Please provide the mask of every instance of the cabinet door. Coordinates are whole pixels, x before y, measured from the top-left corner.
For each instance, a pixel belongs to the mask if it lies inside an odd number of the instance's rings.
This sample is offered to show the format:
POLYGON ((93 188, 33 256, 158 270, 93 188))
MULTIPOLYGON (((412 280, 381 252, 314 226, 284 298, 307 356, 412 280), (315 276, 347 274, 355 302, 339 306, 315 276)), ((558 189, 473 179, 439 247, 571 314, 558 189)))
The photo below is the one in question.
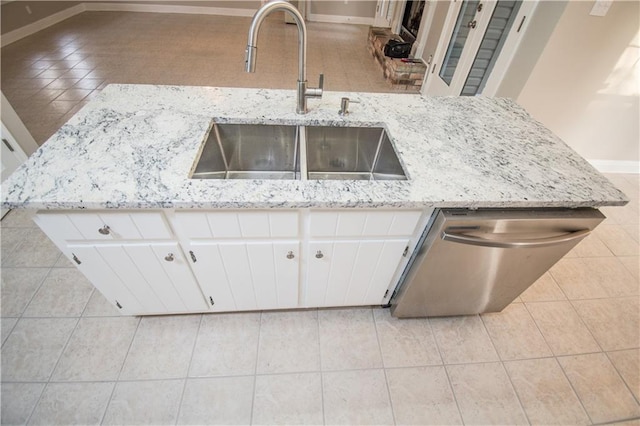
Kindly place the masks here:
POLYGON ((112 302, 128 314, 181 313, 207 310, 208 306, 177 244, 172 243, 146 244, 71 245, 67 247, 72 259, 76 262, 78 267, 97 288, 112 302))
POLYGON ((195 260, 192 266, 194 272, 207 297, 214 300, 213 310, 224 311, 270 309, 290 308, 298 306, 299 244, 296 240, 282 242, 262 242, 212 243, 196 242, 189 246, 195 260))
POLYGON ((408 243, 408 239, 387 240, 341 241, 310 241, 309 246, 309 257, 304 302, 303 306, 344 306, 373 305, 381 303, 402 258, 403 253, 408 243))

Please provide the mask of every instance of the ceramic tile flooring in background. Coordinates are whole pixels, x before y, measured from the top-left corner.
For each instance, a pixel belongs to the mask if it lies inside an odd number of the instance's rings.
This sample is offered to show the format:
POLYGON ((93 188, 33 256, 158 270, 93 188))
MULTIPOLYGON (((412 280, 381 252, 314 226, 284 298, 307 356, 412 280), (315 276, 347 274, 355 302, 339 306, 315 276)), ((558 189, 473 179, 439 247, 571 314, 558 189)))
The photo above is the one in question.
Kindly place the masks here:
MULTIPOLYGON (((2 48, 1 53, 1 89, 39 145, 109 83, 195 85, 233 87, 256 87, 295 90, 298 73, 297 29, 295 25, 285 25, 282 14, 274 14, 268 17, 260 30, 256 71, 252 74, 244 72, 244 57, 250 18, 225 16, 111 12, 85 12, 2 48)), ((308 22, 307 78, 311 86, 316 87, 320 72, 325 74, 325 91, 386 92, 391 91, 374 59, 367 50, 368 26, 318 23, 308 22)), ((313 99, 308 106, 313 109, 313 99)))
MULTIPOLYGON (((1 222, 2 268, 1 302, 2 350, 2 424, 287 424, 583 424, 622 421, 640 417, 639 336, 639 184, 637 175, 609 175, 610 179, 633 199, 627 207, 602 209, 609 219, 502 313, 464 317, 404 320, 391 318, 387 309, 366 308, 153 317, 121 317, 43 235, 24 211, 13 211, 1 222)), ((2 49, 2 90, 40 144, 108 82, 295 88, 297 56, 295 28, 273 17, 261 31, 257 74, 241 72, 249 18, 135 13, 84 13, 2 49)), ((319 71, 326 72, 326 90, 389 91, 366 48, 366 27, 310 23, 308 80, 313 83, 319 71)))

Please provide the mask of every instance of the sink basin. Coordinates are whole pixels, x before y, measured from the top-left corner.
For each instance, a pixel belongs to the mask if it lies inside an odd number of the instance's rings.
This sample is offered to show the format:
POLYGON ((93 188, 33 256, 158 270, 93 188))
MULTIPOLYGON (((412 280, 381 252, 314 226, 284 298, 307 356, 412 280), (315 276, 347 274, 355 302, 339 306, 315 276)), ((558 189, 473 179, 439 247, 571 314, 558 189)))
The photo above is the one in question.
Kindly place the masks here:
POLYGON ((386 132, 383 128, 345 127, 317 126, 319 127, 306 127, 306 162, 308 179, 368 180, 406 180, 406 176, 386 132))
POLYGON ((387 134, 383 128, 358 127, 301 126, 250 124, 224 124, 214 123, 209 134, 191 177, 195 179, 249 179, 356 180, 406 180, 406 176, 387 134))
POLYGON ((202 179, 296 179, 298 174, 298 130, 296 126, 248 124, 222 124, 214 123, 206 141, 203 150, 192 177, 202 179))

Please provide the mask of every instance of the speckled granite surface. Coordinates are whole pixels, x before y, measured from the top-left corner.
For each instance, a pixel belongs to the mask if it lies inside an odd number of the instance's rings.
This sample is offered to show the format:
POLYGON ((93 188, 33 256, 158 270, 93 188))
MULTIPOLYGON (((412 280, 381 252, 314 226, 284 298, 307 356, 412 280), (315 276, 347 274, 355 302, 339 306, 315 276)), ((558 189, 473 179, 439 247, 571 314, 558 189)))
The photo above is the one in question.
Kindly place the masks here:
POLYGON ((511 100, 480 98, 424 98, 418 95, 325 92, 323 99, 310 99, 308 115, 295 115, 295 91, 280 90, 136 85, 110 85, 66 124, 2 185, 2 207, 52 209, 97 208, 217 208, 346 207, 564 207, 624 205, 627 198, 576 153, 511 100), (189 177, 213 119, 220 123, 315 124, 347 126, 382 126, 386 128, 409 177, 407 181, 196 180, 189 177), (341 96, 362 102, 350 106, 351 114, 346 117, 337 115, 341 96))

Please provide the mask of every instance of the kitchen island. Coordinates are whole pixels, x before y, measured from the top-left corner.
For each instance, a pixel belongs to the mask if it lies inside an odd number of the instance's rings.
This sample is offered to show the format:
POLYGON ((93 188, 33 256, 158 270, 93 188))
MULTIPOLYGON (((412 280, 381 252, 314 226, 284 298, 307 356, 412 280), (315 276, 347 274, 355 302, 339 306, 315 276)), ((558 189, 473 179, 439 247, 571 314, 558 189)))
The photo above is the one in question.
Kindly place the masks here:
POLYGON ((510 100, 481 98, 425 98, 418 95, 325 93, 321 100, 311 100, 308 115, 294 114, 295 91, 278 90, 130 85, 110 85, 71 119, 2 185, 2 207, 37 209, 36 222, 106 297, 125 314, 149 314, 387 304, 435 208, 575 208, 627 204, 626 196, 558 138, 510 100), (359 181, 300 179, 191 179, 213 123, 384 128, 403 168, 407 180, 359 181), (346 96, 360 103, 351 106, 349 115, 339 116, 340 100, 346 96))

